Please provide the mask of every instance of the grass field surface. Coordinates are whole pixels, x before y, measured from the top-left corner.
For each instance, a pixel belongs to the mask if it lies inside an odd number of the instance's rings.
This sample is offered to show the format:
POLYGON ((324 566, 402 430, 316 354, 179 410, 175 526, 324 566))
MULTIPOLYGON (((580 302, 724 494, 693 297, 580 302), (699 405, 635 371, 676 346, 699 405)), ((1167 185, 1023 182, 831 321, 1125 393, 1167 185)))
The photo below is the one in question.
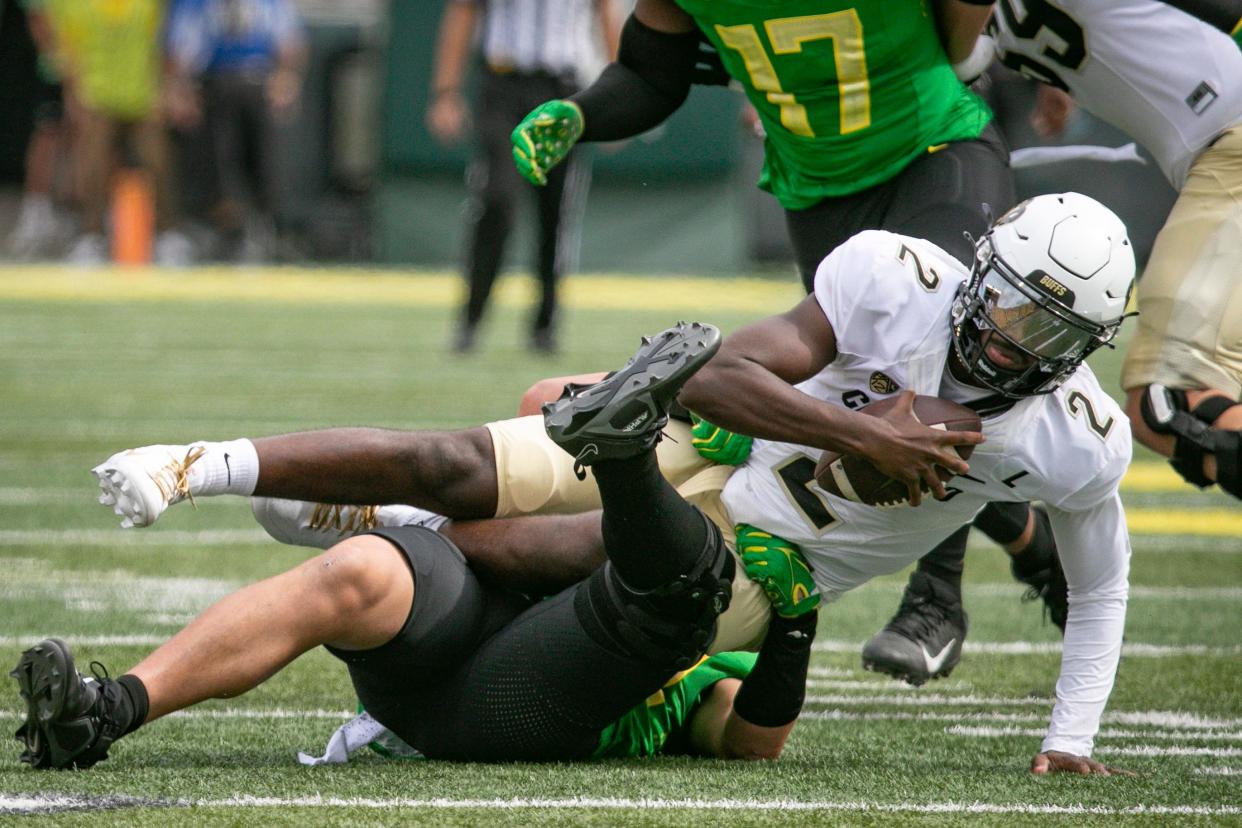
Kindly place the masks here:
MULTIPOLYGON (((116 744, 108 761, 87 772, 35 773, 18 763, 16 740, 0 754, 0 820, 22 824, 217 825, 251 824, 680 825, 703 821, 733 824, 1078 825, 1242 824, 1242 511, 1234 499, 1190 488, 1150 454, 1139 451, 1123 489, 1133 535, 1132 591, 1123 660, 1096 749, 1099 759, 1139 772, 1137 778, 1035 778, 1025 772, 1047 722, 1059 660, 1059 635, 1010 578, 1004 554, 984 539, 972 540, 964 592, 972 626, 963 661, 951 677, 915 690, 860 669, 859 649, 895 610, 905 574, 876 580, 823 612, 805 711, 782 760, 747 764, 670 758, 557 765, 396 762, 365 753, 347 767, 302 768, 294 754, 319 750, 355 704, 344 668, 323 651, 309 654, 252 693, 173 715, 116 744)), ((451 275, 316 271, 72 272, 49 269, 0 269, 0 665, 9 670, 22 647, 52 634, 74 645, 81 666, 98 659, 120 674, 213 601, 248 582, 288 568, 308 553, 267 540, 241 499, 206 499, 174 509, 148 530, 122 531, 110 511, 96 504, 90 467, 119 449, 153 443, 252 436, 332 425, 451 428, 511 415, 522 391, 539 377, 617 366, 639 338, 683 317, 715 322, 728 331, 798 299, 794 282, 586 277, 568 281, 562 357, 536 358, 525 352, 527 283, 506 282, 478 355, 464 360, 447 353, 459 288, 451 275)), ((0 696, 0 730, 11 733, 20 722, 16 686, 7 678, 0 696)), ((1116 386, 1118 354, 1102 353, 1094 362, 1107 389, 1116 386)))

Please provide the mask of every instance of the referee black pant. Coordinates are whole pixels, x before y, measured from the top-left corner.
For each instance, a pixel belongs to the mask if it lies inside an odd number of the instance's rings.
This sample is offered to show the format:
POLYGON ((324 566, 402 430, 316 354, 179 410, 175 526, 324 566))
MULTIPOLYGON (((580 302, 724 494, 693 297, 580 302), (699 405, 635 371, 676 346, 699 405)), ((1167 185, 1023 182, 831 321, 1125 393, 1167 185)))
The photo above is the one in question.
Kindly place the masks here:
POLYGON ((537 257, 534 269, 540 284, 541 299, 532 324, 532 332, 551 332, 556 310, 558 278, 564 271, 576 269, 581 219, 590 178, 590 158, 579 148, 571 152, 566 160, 549 172, 546 187, 535 187, 524 180, 517 171, 511 154, 510 132, 531 109, 548 100, 566 97, 576 89, 569 79, 544 73, 502 72, 484 68, 475 115, 478 151, 466 175, 470 196, 466 266, 469 294, 462 321, 467 328, 475 328, 483 317, 516 214, 530 197, 536 201, 538 218, 537 257))

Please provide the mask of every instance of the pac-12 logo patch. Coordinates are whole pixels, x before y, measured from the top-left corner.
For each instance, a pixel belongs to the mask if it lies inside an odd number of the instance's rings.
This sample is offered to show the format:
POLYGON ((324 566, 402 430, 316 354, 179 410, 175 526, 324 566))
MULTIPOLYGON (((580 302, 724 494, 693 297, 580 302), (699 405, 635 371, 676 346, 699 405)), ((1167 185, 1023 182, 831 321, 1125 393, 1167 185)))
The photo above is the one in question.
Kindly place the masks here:
POLYGON ((872 392, 879 394, 890 394, 898 390, 899 386, 888 376, 884 373, 879 371, 874 371, 870 377, 869 382, 869 387, 872 392))

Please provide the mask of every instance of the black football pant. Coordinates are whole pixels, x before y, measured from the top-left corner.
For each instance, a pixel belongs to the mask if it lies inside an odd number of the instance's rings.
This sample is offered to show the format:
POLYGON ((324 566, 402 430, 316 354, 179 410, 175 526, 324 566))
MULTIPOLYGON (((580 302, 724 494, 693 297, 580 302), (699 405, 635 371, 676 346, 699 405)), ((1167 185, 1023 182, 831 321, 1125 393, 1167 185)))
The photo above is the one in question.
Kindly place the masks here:
POLYGON ((497 72, 483 68, 475 117, 478 147, 466 177, 470 195, 466 268, 469 295, 463 314, 463 324, 473 329, 482 319, 501 264, 517 211, 534 201, 538 217, 536 273, 542 294, 532 325, 534 332, 552 328, 557 304, 556 286, 561 273, 577 267, 580 224, 590 177, 590 159, 582 148, 574 149, 563 162, 548 172, 546 186, 536 188, 520 176, 513 161, 510 134, 527 113, 543 102, 572 94, 576 87, 566 79, 542 73, 497 72))
POLYGON ((965 231, 979 239, 997 217, 1014 205, 1016 198, 1008 150, 997 127, 990 123, 977 140, 949 143, 936 150, 923 153, 892 179, 858 193, 824 200, 805 210, 786 210, 786 224, 805 289, 811 293, 817 266, 830 252, 857 233, 876 228, 931 241, 968 266, 973 258, 973 245, 964 236, 965 231))
MULTIPOLYGON (((680 667, 670 663, 670 652, 701 635, 704 615, 685 592, 659 589, 696 570, 707 553, 726 565, 721 577, 732 578, 732 560, 714 526, 694 507, 685 502, 661 476, 652 451, 637 458, 601 462, 592 467, 604 505, 603 534, 610 561, 579 584, 538 603, 478 582, 458 550, 440 534, 416 526, 374 530, 404 553, 416 585, 409 617, 396 638, 366 652, 328 649, 347 664, 360 702, 376 719, 428 757, 478 761, 567 760, 589 757, 598 745, 601 731, 662 687, 680 667)), ((714 614, 705 625, 714 630, 714 614)))

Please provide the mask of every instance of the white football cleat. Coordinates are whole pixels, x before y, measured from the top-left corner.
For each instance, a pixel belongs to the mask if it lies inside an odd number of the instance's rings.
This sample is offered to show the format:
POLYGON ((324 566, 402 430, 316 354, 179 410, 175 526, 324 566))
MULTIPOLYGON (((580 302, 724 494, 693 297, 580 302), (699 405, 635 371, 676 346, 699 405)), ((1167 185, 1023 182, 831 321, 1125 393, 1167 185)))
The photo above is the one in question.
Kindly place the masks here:
POLYGON ((445 517, 423 509, 407 505, 363 506, 328 504, 276 498, 251 497, 251 505, 255 518, 270 536, 282 543, 298 546, 326 549, 346 538, 378 527, 419 526, 435 530, 448 521, 445 517))
POLYGON ((101 491, 98 501, 103 505, 112 507, 113 511, 122 518, 122 528, 143 527, 152 524, 170 506, 187 499, 193 502, 189 477, 191 468, 204 452, 202 445, 177 446, 173 445, 153 445, 117 453, 91 470, 98 480, 101 491))

